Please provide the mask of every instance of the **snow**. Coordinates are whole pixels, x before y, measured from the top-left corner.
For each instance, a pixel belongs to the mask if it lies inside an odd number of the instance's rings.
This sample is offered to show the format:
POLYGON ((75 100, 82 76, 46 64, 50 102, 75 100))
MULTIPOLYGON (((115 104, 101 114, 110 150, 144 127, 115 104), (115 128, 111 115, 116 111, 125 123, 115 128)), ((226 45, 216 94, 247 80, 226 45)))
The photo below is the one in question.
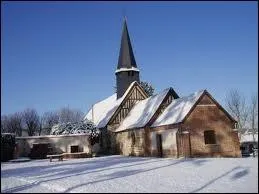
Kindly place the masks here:
POLYGON ((141 157, 128 157, 115 155, 103 157, 74 159, 50 162, 46 159, 42 160, 33 160, 28 162, 18 163, 5 162, 1 164, 1 192, 5 193, 10 192, 22 192, 26 193, 33 192, 53 193, 68 192, 98 193, 103 192, 107 193, 132 192, 158 193, 163 192, 175 193, 190 192, 206 192, 233 193, 238 192, 243 193, 251 192, 258 193, 258 158, 200 158, 184 159, 141 157))
POLYGON ((202 91, 198 91, 186 97, 179 98, 172 101, 169 105, 164 111, 155 121, 152 125, 152 127, 160 126, 162 125, 175 124, 181 122, 189 112, 193 106, 204 92, 206 90, 200 90, 202 91))
MULTIPOLYGON (((240 142, 251 142, 249 141, 253 142, 254 141, 253 136, 253 134, 251 133, 244 133, 246 134, 242 134, 241 137, 240 142)), ((254 136, 256 142, 258 142, 258 133, 255 133, 254 136)))
POLYGON ((100 102, 95 104, 93 107, 94 119, 92 119, 92 107, 90 110, 87 114, 84 119, 87 119, 91 121, 95 124, 97 128, 101 128, 105 127, 108 123, 110 119, 115 112, 126 96, 136 82, 137 81, 135 81, 130 84, 130 85, 121 98, 117 99, 117 95, 116 93, 111 96, 100 102))
POLYGON ((101 119, 102 121, 103 116, 105 116, 104 112, 109 110, 113 108, 117 99, 117 94, 115 93, 109 97, 95 104, 94 105, 87 114, 84 119, 84 120, 87 119, 93 122, 96 126, 101 119), (92 111, 93 109, 93 113, 92 115, 92 111))
POLYGON ((26 157, 20 157, 20 158, 9 160, 9 162, 26 162, 32 160, 30 158, 26 157))
POLYGON ((138 71, 139 73, 139 69, 134 67, 130 67, 132 68, 121 68, 116 70, 115 73, 119 72, 128 71, 138 71))
POLYGON ((165 89, 165 90, 159 93, 144 100, 139 101, 131 110, 125 119, 121 122, 120 126, 116 129, 116 132, 122 131, 128 129, 144 127, 150 120, 157 110, 162 102, 169 91, 169 89, 165 89))
POLYGON ((94 122, 88 121, 90 120, 86 120, 83 122, 75 122, 71 123, 71 122, 64 123, 60 123, 53 126, 51 130, 51 135, 57 135, 74 134, 85 134, 97 136, 99 133, 99 131, 98 131, 93 123, 94 122))

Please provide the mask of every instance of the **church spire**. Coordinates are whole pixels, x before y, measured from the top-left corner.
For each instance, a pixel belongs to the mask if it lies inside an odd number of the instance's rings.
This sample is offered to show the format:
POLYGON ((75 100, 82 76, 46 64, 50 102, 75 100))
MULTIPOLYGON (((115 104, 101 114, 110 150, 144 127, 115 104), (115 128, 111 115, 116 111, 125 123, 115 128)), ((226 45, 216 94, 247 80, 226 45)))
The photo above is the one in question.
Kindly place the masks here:
POLYGON ((115 71, 116 79, 117 99, 121 97, 125 92, 127 90, 131 83, 135 81, 140 82, 139 75, 139 71, 137 67, 131 44, 129 35, 127 27, 126 18, 124 18, 123 29, 121 40, 120 51, 119 58, 117 66, 117 70, 115 71))
MULTIPOLYGON (((126 20, 126 18, 124 18, 123 31, 121 39, 120 51, 119 58, 118 62, 117 69, 118 70, 122 68, 125 69, 123 68, 130 69, 134 69, 138 67, 137 66, 133 52, 131 43, 128 31, 126 20)), ((139 71, 137 69, 135 70, 139 71)))

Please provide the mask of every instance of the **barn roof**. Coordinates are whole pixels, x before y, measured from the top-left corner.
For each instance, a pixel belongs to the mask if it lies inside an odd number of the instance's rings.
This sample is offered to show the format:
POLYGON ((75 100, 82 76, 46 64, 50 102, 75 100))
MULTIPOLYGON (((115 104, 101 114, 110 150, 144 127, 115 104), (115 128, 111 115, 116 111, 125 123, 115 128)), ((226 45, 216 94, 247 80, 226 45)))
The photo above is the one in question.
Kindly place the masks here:
POLYGON ((152 127, 154 127, 164 125, 175 124, 183 121, 183 120, 188 113, 195 104, 200 97, 205 91, 206 90, 200 90, 188 96, 180 98, 173 100, 160 116, 159 116, 151 126, 152 127))
POLYGON ((97 127, 97 128, 101 128, 105 127, 108 123, 110 119, 113 115, 128 93, 136 82, 137 81, 133 81, 126 91, 122 97, 118 99, 115 98, 117 98, 117 94, 115 93, 109 97, 93 105, 93 106, 88 112, 84 118, 85 121, 87 119, 93 122, 97 127), (92 116, 93 114, 93 118, 92 116))
POLYGON ((163 100, 164 100, 170 89, 171 88, 168 88, 159 93, 144 100, 138 101, 133 107, 125 119, 121 122, 120 126, 116 129, 116 132, 122 131, 128 129, 144 127, 147 124, 158 109, 163 100))

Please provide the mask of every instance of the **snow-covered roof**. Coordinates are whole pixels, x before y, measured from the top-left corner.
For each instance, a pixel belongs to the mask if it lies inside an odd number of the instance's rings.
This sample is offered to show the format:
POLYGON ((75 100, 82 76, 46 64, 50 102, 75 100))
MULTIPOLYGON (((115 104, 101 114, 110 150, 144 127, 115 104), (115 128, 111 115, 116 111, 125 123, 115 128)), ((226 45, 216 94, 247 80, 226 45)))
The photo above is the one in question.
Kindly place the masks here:
POLYGON ((139 73, 139 69, 134 67, 130 67, 132 68, 120 68, 115 71, 115 73, 125 71, 138 71, 139 73))
POLYGON ((132 82, 121 98, 117 99, 117 95, 116 93, 109 97, 93 105, 93 108, 91 108, 84 118, 84 120, 87 119, 91 121, 95 124, 97 128, 101 128, 105 127, 108 123, 110 119, 117 109, 125 97, 133 86, 136 81, 132 82), (93 111, 93 119, 92 116, 92 109, 93 111))
POLYGON ((104 112, 108 111, 108 110, 112 109, 117 99, 117 94, 115 93, 107 98, 93 105, 93 106, 89 111, 84 118, 84 120, 87 119, 91 121, 96 125, 98 124, 101 119, 102 121, 103 115, 104 117, 104 112), (93 109, 93 114, 92 112, 93 109))
POLYGON ((128 129, 144 127, 149 121, 157 110, 170 89, 171 88, 168 88, 158 94, 155 95, 143 100, 137 102, 135 105, 124 120, 122 121, 120 125, 116 130, 116 132, 122 131, 128 129))
POLYGON ((152 125, 151 127, 161 126, 162 125, 175 124, 181 122, 189 112, 193 106, 197 101, 201 95, 202 95, 205 90, 200 90, 202 91, 198 91, 186 97, 179 98, 172 101, 169 105, 164 111, 155 121, 152 125))

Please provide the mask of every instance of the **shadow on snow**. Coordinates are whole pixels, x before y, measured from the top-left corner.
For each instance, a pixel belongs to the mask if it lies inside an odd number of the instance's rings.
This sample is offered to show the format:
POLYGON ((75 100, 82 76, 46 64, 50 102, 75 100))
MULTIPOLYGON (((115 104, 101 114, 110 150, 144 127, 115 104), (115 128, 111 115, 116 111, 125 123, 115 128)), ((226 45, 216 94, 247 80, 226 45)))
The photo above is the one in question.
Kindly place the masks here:
MULTIPOLYGON (((105 156, 107 157, 91 158, 88 160, 78 162, 70 161, 70 163, 65 163, 68 161, 58 162, 53 164, 45 160, 49 164, 46 166, 36 166, 13 169, 2 170, 1 178, 18 176, 21 177, 34 178, 38 180, 28 184, 3 190, 0 192, 21 192, 25 190, 39 185, 42 183, 59 180, 71 177, 76 177, 76 176, 117 169, 118 171, 105 175, 99 176, 97 180, 87 182, 76 185, 69 188, 61 192, 68 192, 86 185, 93 184, 110 180, 118 179, 130 176, 171 166, 179 164, 185 162, 189 162, 194 165, 198 167, 203 165, 210 160, 204 159, 196 159, 192 158, 184 159, 173 159, 163 158, 163 159, 148 157, 135 157, 113 156, 105 156), (146 169, 141 168, 133 170, 127 170, 124 168, 142 165, 149 167, 145 164, 154 163, 158 163, 165 160, 168 162, 166 165, 162 165, 146 169), (40 180, 44 178, 47 178, 47 180, 40 180)), ((232 182, 233 181, 242 177, 249 173, 249 170, 250 169, 238 166, 225 173, 220 176, 215 178, 207 183, 201 187, 191 192, 197 192, 201 190, 221 178, 236 170, 240 170, 231 177, 232 182)), ((39 159, 39 165, 41 163, 39 159)), ((38 161, 33 161, 37 163, 38 161)))

